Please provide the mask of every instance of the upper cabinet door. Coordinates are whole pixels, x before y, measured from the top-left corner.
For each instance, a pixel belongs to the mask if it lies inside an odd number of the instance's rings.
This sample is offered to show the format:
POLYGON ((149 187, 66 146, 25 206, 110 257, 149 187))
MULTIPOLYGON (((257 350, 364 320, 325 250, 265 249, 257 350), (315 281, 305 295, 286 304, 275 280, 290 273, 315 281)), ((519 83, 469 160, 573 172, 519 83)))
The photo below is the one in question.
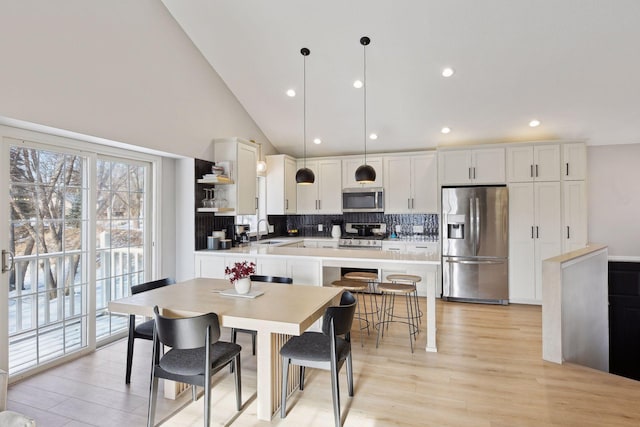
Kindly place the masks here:
POLYGON ((584 143, 573 143, 569 144, 565 144, 563 148, 563 162, 562 175, 565 180, 584 180, 586 177, 586 147, 584 143))
POLYGON ((384 210, 386 214, 394 214, 409 213, 411 209, 411 158, 408 156, 400 156, 396 157, 385 157, 384 165, 385 199, 385 208, 384 210))
MULTIPOLYGON (((315 175, 315 180, 313 184, 303 184, 305 185, 296 184, 297 194, 297 214, 313 214, 317 213, 318 189, 318 184, 319 174, 317 161, 312 161, 306 160, 306 167, 312 170, 315 175)), ((301 158, 297 162, 297 168, 299 169, 305 167, 305 163, 301 158)))
POLYGON ((430 154, 412 156, 411 173, 412 178, 411 182, 412 196, 411 206, 414 213, 437 213, 438 199, 437 172, 437 159, 435 153, 428 153, 430 154))
POLYGON ((318 213, 327 214, 342 214, 342 167, 341 160, 336 159, 334 160, 320 160, 318 163, 318 175, 315 177, 318 182, 318 213))
POLYGON ((482 149, 472 150, 472 179, 474 183, 481 184, 496 184, 505 183, 506 179, 505 162, 505 148, 482 149))
POLYGON ((533 146, 522 146, 520 147, 508 147, 506 151, 507 155, 507 178, 508 182, 532 182, 534 174, 533 146))
POLYGON ((468 184, 472 182, 471 155, 471 150, 458 150, 456 151, 445 151, 439 153, 439 161, 440 181, 442 185, 457 184, 468 184))
POLYGON ((538 145, 533 147, 534 163, 534 181, 560 181, 560 149, 559 145, 538 145))
POLYGON ((342 170, 343 174, 342 183, 343 188, 374 187, 384 187, 383 160, 381 157, 371 157, 367 156, 367 164, 373 167, 376 172, 376 179, 373 183, 363 184, 356 182, 355 177, 355 172, 359 166, 361 166, 364 162, 364 158, 362 157, 342 160, 342 170))
POLYGON ((286 158, 284 164, 284 212, 287 214, 295 214, 297 207, 297 191, 295 177, 297 171, 296 166, 296 161, 291 158, 286 158))
POLYGON ((238 157, 238 169, 236 177, 237 193, 237 199, 236 214, 241 215, 255 215, 257 208, 257 203, 256 180, 257 175, 256 171, 257 151, 255 146, 239 143, 237 155, 238 157))

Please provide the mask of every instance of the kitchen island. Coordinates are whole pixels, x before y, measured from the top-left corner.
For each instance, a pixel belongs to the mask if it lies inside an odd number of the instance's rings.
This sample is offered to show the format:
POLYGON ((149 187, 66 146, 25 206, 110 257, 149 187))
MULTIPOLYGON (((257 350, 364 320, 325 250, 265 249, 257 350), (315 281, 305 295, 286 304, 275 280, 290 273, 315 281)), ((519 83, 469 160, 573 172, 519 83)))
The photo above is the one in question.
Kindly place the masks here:
POLYGON ((227 250, 204 250, 195 252, 195 273, 197 277, 224 278, 224 268, 236 262, 248 261, 256 263, 256 274, 292 277, 295 285, 328 286, 340 277, 340 268, 378 269, 382 278, 394 273, 418 275, 423 279, 418 285, 418 294, 426 298, 426 324, 427 334, 426 351, 437 352, 435 335, 436 327, 435 304, 437 275, 440 259, 438 253, 428 254, 402 253, 375 250, 300 247, 305 240, 301 238, 290 239, 272 239, 278 243, 267 243, 263 242, 227 250))

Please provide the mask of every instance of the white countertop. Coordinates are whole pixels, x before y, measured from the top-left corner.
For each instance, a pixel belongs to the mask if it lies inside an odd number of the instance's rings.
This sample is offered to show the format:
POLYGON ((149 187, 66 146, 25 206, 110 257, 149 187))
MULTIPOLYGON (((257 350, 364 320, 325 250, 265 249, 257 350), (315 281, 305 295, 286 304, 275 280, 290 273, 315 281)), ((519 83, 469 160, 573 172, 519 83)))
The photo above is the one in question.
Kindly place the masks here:
MULTIPOLYGON (((304 257, 320 259, 328 261, 338 259, 377 262, 387 262, 392 261, 400 264, 407 263, 413 264, 420 263, 440 265, 440 257, 438 253, 428 254, 401 253, 389 251, 358 249, 310 248, 280 246, 277 244, 267 244, 254 242, 250 245, 242 247, 237 247, 227 250, 204 250, 196 251, 196 254, 203 254, 215 256, 235 255, 240 254, 257 256, 294 257, 304 257)), ((305 238, 294 238, 287 237, 283 238, 275 238, 269 240, 281 242, 284 245, 303 241, 305 238)), ((313 240, 320 240, 324 238, 307 238, 313 240)), ((328 242, 332 238, 325 238, 328 242)))

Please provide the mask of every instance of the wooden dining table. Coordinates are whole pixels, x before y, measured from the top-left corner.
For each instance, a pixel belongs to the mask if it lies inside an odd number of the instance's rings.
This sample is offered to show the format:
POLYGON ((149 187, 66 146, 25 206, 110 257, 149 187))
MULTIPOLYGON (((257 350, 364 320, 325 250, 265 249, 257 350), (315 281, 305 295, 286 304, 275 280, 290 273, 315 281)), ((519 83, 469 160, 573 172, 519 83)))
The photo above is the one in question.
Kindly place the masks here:
MULTIPOLYGON (((153 307, 157 305, 163 314, 173 316, 192 316, 212 312, 217 313, 223 327, 257 330, 257 366, 256 370, 257 382, 257 419, 269 421, 280 406, 280 386, 281 360, 278 353, 282 345, 293 335, 300 335, 320 318, 328 306, 339 302, 340 289, 331 287, 275 284, 271 283, 253 283, 252 290, 265 292, 256 298, 220 295, 220 291, 231 288, 230 281, 222 279, 197 278, 109 302, 110 312, 132 314, 153 317, 153 307)), ((297 387, 295 380, 288 385, 289 393, 297 387)))

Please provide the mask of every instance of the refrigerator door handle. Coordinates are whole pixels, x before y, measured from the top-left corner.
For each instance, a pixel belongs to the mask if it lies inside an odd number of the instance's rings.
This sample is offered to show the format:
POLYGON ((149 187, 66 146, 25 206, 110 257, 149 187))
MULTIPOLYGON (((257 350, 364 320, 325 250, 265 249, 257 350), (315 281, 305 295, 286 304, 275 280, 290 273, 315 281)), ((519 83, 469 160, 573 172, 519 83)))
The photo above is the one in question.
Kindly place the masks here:
POLYGON ((475 213, 474 211, 475 217, 475 231, 474 236, 476 244, 475 245, 475 255, 477 256, 479 252, 481 242, 479 237, 480 235, 480 230, 481 226, 480 221, 480 201, 477 196, 475 199, 475 213))
POLYGON ((479 261, 471 260, 448 260, 445 262, 452 264, 478 265, 498 264, 502 264, 506 262, 506 260, 477 260, 479 261))
POLYGON ((469 225, 470 237, 472 248, 472 254, 475 255, 477 254, 476 249, 476 243, 477 239, 475 233, 475 214, 474 209, 475 207, 473 198, 469 198, 469 225))

